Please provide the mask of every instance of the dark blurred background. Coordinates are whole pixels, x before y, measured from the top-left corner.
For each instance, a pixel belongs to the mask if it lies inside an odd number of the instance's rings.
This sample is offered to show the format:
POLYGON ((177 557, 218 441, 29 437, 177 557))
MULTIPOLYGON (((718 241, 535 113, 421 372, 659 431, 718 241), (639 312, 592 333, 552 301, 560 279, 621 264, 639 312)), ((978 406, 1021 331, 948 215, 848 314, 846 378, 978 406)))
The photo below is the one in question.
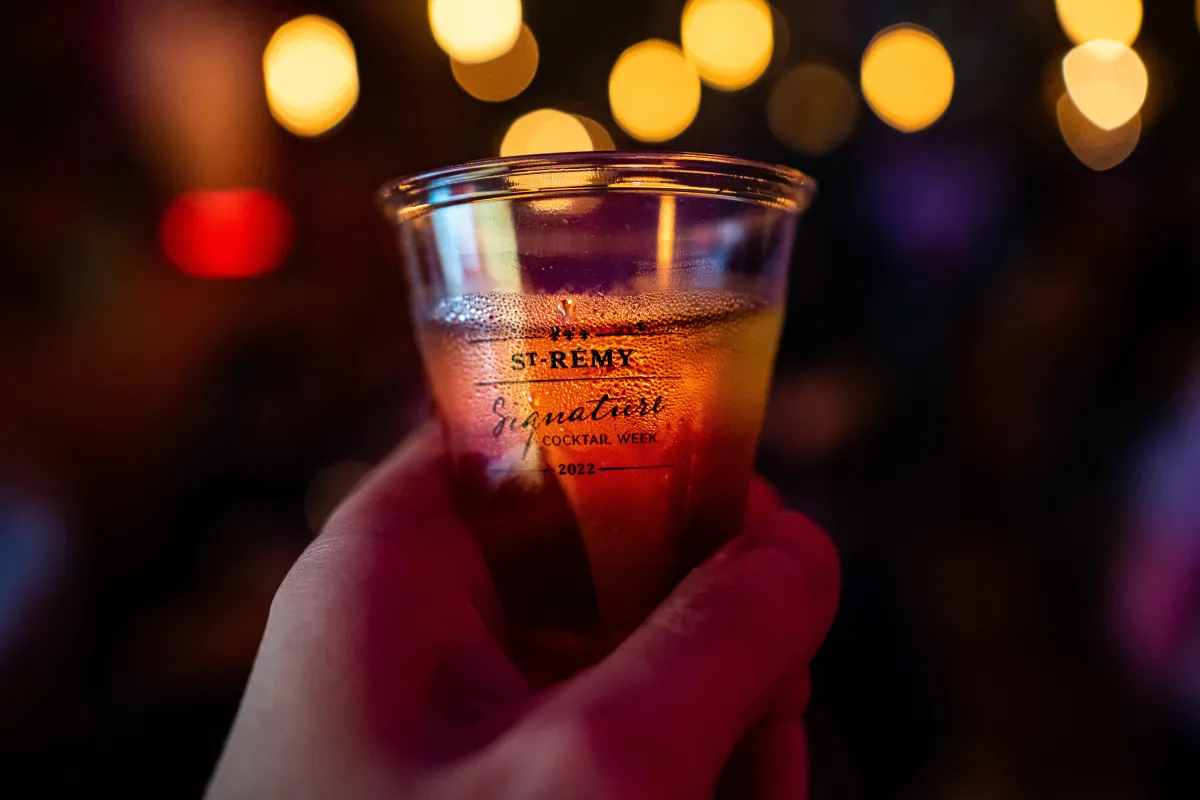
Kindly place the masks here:
POLYGON ((483 102, 521 89, 531 55, 453 71, 420 0, 316 1, 117 0, 18 4, 6 10, 0 150, 5 253, 0 279, 0 796, 198 797, 228 730, 276 585, 342 494, 425 414, 427 400, 410 331, 402 269, 372 194, 390 176, 496 155, 514 118, 544 106, 587 117, 596 144, 718 152, 799 166, 820 181, 820 199, 800 224, 787 324, 760 454, 762 470, 835 536, 844 561, 844 607, 815 668, 811 725, 814 798, 1200 798, 1200 184, 1197 9, 1186 0, 1146 3, 1109 0, 967 3, 948 0, 774 0, 770 40, 729 22, 719 37, 766 72, 737 92, 705 87, 695 121, 664 144, 638 141, 637 107, 623 128, 614 121, 607 81, 618 55, 648 37, 679 42, 683 0, 525 1, 524 19, 541 55, 533 81, 511 100, 483 102), (313 12, 337 22, 323 27, 299 54, 266 50, 279 25, 313 12), (1136 53, 1108 42, 1072 84, 1067 33, 1133 42, 1136 53), (864 52, 903 39, 871 79, 864 52), (354 60, 336 50, 344 29, 354 60))

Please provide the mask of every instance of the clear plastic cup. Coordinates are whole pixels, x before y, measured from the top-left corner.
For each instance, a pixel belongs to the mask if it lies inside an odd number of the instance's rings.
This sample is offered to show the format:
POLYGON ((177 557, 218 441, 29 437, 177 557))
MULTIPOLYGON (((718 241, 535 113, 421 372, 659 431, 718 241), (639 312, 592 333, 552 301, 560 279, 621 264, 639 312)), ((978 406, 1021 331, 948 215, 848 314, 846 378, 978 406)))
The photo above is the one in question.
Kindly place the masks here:
POLYGON ((420 350, 452 461, 459 508, 477 536, 518 641, 538 641, 540 633, 565 630, 584 643, 582 661, 595 659, 642 621, 684 575, 739 530, 784 312, 788 266, 797 219, 814 195, 815 183, 793 169, 716 156, 689 154, 585 153, 489 160, 390 182, 378 195, 407 267, 420 350))

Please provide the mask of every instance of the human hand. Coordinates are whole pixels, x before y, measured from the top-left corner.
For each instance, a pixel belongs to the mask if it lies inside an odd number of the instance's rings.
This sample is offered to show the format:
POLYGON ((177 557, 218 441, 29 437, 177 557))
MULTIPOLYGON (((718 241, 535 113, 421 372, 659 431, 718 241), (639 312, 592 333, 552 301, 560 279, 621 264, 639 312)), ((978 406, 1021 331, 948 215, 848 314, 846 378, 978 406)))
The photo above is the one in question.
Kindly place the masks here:
POLYGON ((806 798, 807 762, 801 715, 808 693, 807 665, 832 622, 839 588, 838 562, 829 538, 799 514, 784 512, 766 482, 755 483, 743 532, 685 579, 647 621, 599 664, 547 689, 535 692, 505 652, 505 622, 479 548, 451 505, 441 444, 428 430, 408 441, 339 508, 281 585, 233 728, 207 793, 210 800, 234 798, 522 798, 707 798, 732 780, 737 797, 806 798))

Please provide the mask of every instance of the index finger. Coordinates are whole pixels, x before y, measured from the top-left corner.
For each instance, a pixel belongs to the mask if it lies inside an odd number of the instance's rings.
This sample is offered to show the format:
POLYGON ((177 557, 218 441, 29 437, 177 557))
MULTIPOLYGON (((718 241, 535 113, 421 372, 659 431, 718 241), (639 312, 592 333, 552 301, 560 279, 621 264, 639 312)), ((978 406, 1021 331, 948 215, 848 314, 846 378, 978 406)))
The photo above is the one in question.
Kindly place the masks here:
POLYGON ((836 552, 826 534, 796 513, 776 513, 760 530, 746 532, 689 576, 665 603, 603 663, 568 684, 555 700, 538 710, 539 718, 546 721, 582 720, 598 760, 617 765, 631 781, 660 790, 663 796, 691 796, 712 783, 740 738, 766 716, 807 665, 831 623, 836 608, 839 580, 836 552))

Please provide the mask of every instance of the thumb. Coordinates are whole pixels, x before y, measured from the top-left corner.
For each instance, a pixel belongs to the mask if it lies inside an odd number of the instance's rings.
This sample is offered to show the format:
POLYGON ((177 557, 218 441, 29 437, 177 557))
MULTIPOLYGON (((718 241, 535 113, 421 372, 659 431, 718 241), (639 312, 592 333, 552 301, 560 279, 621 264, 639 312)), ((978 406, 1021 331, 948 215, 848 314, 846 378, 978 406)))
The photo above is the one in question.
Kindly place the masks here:
POLYGON ((710 790, 738 740, 768 714, 804 670, 833 621, 840 577, 836 554, 828 537, 805 517, 788 511, 758 521, 758 529, 738 537, 685 579, 663 605, 606 660, 570 683, 538 712, 563 720, 582 720, 599 766, 629 785, 656 789, 656 796, 685 796, 710 790))

